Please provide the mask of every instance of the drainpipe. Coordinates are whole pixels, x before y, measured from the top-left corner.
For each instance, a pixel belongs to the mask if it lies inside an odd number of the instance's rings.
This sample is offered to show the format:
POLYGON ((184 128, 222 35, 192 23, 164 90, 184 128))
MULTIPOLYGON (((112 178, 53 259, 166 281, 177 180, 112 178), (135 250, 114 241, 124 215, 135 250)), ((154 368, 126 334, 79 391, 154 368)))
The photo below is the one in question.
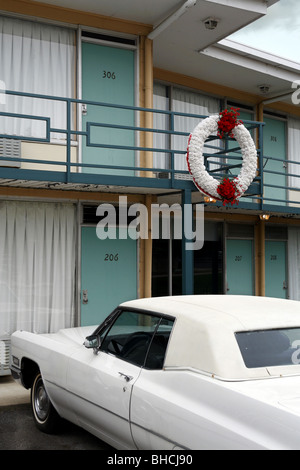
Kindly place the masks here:
POLYGON ((195 6, 197 2, 197 0, 187 0, 183 5, 172 14, 155 27, 154 27, 153 31, 149 33, 147 37, 152 40, 179 18, 184 14, 186 13, 189 8, 195 6))

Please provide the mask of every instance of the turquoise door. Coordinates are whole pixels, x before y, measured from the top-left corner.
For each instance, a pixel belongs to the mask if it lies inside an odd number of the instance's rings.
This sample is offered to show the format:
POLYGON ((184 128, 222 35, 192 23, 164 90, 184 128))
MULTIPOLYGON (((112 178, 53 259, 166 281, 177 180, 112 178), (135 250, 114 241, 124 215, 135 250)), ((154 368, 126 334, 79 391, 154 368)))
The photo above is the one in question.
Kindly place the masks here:
POLYGON ((96 231, 96 227, 82 227, 81 236, 81 325, 96 325, 101 323, 119 303, 128 300, 137 298, 137 241, 130 238, 126 239, 112 239, 100 240, 97 236, 96 231))
MULTIPOLYGON (((234 166, 238 164, 241 164, 241 160, 236 160, 237 157, 241 158, 239 153, 233 153, 232 156, 236 158, 230 158, 230 153, 229 155, 228 153, 229 157, 227 160, 227 164, 230 165, 234 166)), ((253 120, 253 116, 250 112, 240 111, 240 114, 239 119, 243 121, 246 120, 253 120)), ((242 168, 230 168, 228 176, 231 180, 232 179, 237 176, 240 172, 242 168)), ((240 145, 235 140, 233 141, 229 141, 227 145, 229 149, 238 147, 240 145)), ((240 201, 247 202, 253 202, 252 198, 247 198, 243 196, 240 201)))
POLYGON ((286 195, 286 171, 284 162, 275 159, 286 160, 286 126, 285 122, 278 120, 264 117, 265 126, 263 132, 264 156, 274 158, 275 160, 264 158, 264 192, 265 204, 285 205, 286 195))
MULTIPOLYGON (((135 80, 134 51, 82 42, 82 100, 129 106, 135 106, 135 80)), ((135 142, 134 131, 130 130, 103 127, 99 124, 107 124, 127 126, 134 126, 134 110, 125 110, 117 108, 101 107, 87 104, 82 119, 83 132, 89 130, 89 147, 83 136, 82 151, 82 160, 84 164, 94 164, 127 167, 133 167, 135 163, 134 150, 111 149, 110 145, 125 146, 134 146, 135 142), (100 144, 108 147, 106 148, 96 147, 100 144)), ((120 175, 133 175, 133 170, 82 167, 84 172, 120 175)))
POLYGON ((286 255, 286 241, 266 241, 265 248, 265 295, 268 297, 283 298, 287 298, 287 284, 286 255))
POLYGON ((253 270, 253 240, 243 240, 227 239, 227 244, 226 248, 227 252, 226 257, 227 281, 227 294, 232 295, 254 295, 253 270))

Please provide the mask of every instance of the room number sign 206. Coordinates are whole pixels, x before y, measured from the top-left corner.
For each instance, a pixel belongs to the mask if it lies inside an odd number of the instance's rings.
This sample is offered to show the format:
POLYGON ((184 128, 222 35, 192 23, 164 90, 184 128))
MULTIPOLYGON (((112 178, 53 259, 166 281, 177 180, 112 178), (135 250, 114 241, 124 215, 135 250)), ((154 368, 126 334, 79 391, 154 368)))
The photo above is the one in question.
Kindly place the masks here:
POLYGON ((104 259, 104 261, 118 261, 119 259, 119 255, 117 252, 116 254, 110 253, 106 253, 104 259))

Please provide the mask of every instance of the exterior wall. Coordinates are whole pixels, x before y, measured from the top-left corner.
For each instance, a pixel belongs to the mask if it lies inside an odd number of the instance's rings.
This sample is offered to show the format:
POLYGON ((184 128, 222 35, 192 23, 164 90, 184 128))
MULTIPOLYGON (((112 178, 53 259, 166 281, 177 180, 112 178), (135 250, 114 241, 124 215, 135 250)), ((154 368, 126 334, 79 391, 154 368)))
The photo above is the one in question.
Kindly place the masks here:
MULTIPOLYGON (((65 23, 72 25, 80 24, 84 26, 125 34, 136 35, 139 39, 139 53, 137 93, 139 106, 153 108, 153 78, 164 83, 174 84, 198 91, 223 100, 227 99, 243 105, 252 107, 257 120, 263 120, 261 101, 261 97, 189 77, 152 67, 152 43, 146 36, 151 30, 151 26, 107 18, 80 12, 70 12, 61 8, 37 4, 33 12, 27 8, 26 1, 10 0, 9 4, 1 0, 0 5, 2 10, 65 23)), ((230 223, 245 225, 252 225, 254 231, 252 256, 253 262, 253 283, 255 295, 265 295, 265 271, 266 223, 260 219, 258 214, 254 214, 249 211, 245 214, 240 214, 230 210, 225 212, 215 210, 212 205, 207 205, 205 215, 206 221, 223 226, 222 237, 218 241, 222 247, 222 267, 217 271, 222 280, 217 289, 218 293, 227 293, 226 280, 226 244, 227 240, 225 226, 230 223)), ((83 204, 118 203, 119 194, 115 193, 90 193, 79 191, 66 191, 23 189, 17 189, 0 187, 0 197, 7 200, 11 198, 32 201, 41 200, 45 201, 54 200, 62 203, 65 199, 72 201, 78 205, 78 232, 81 225, 79 221, 79 207, 83 204)), ((139 240, 137 263, 138 278, 137 286, 138 296, 143 297, 151 296, 152 250, 151 232, 147 240, 139 240)), ((35 144, 27 142, 22 144, 22 157, 51 160, 57 162, 65 162, 65 149, 64 145, 48 144, 35 144)), ((142 195, 138 194, 133 195, 127 194, 129 203, 142 202, 149 209, 156 198, 153 194, 142 195)), ((273 214, 270 223, 287 227, 291 226, 300 227, 299 219, 292 220, 273 214)), ((272 104, 272 111, 300 116, 300 109, 286 104, 272 104)), ((76 324, 80 324, 81 296, 80 275, 77 280, 77 299, 76 324)), ((153 155, 149 152, 145 152, 141 157, 141 166, 151 167, 153 155)), ((152 127, 152 116, 148 113, 144 113, 139 124, 143 127, 152 127)), ((146 132, 141 139, 141 146, 152 147, 152 134, 146 132)), ((23 163, 21 168, 32 169, 42 168, 38 163, 28 164, 23 163)), ((76 145, 72 148, 72 162, 78 162, 78 149, 76 145)), ((80 273, 80 246, 75 254, 79 273, 80 273)), ((290 190, 290 198, 300 201, 299 193, 290 190)), ((63 171, 64 166, 57 165, 46 168, 55 171, 63 171)), ((216 285, 210 283, 206 293, 216 285)), ((154 263, 160 262, 160 258, 155 258, 154 263)), ((153 176, 148 171, 144 176, 153 176)), ((199 293, 205 293, 200 288, 199 293)))
MULTIPOLYGON (((47 160, 54 163, 48 164, 42 164, 26 162, 21 162, 21 169, 30 169, 46 171, 59 171, 65 172, 67 168, 63 165, 55 165, 55 162, 63 163, 66 162, 66 146, 62 144, 41 144, 29 142, 22 142, 21 147, 21 158, 26 159, 43 160, 47 160)), ((73 145, 71 153, 71 163, 78 163, 78 149, 77 145, 73 145)), ((71 168, 71 172, 77 172, 78 170, 76 166, 71 168)))

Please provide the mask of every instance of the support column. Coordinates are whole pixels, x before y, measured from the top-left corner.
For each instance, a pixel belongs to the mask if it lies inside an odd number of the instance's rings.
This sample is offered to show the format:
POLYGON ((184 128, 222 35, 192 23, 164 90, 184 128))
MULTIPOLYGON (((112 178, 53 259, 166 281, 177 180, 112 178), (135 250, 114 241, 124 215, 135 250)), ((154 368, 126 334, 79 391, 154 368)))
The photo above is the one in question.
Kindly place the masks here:
POLYGON ((265 296, 265 220, 259 220, 255 227, 255 274, 256 272, 255 281, 255 292, 257 296, 265 296))
POLYGON ((182 295, 190 295, 194 294, 194 254, 193 250, 186 250, 186 243, 191 241, 186 239, 185 232, 185 227, 189 226, 190 228, 189 233, 192 233, 193 222, 192 199, 191 194, 191 190, 183 190, 182 193, 182 295))
MULTIPOLYGON (((140 59, 139 94, 139 105, 143 108, 153 108, 153 41, 144 36, 140 36, 140 59)), ((148 212, 148 239, 140 239, 139 286, 139 296, 147 298, 152 297, 152 245, 151 222, 151 213, 152 197, 150 194, 145 197, 144 203, 148 212)), ((139 126, 145 128, 153 128, 153 118, 152 113, 146 112, 140 112, 139 126)), ((140 132, 140 141, 139 143, 141 147, 149 148, 153 147, 153 132, 140 132)), ((140 167, 152 168, 152 152, 140 151, 140 167)), ((145 177, 149 177, 153 176, 151 171, 141 171, 140 176, 145 177)))
POLYGON ((144 268, 145 272, 144 277, 145 286, 144 297, 150 298, 152 295, 152 230, 151 211, 152 199, 152 195, 146 195, 145 200, 146 205, 148 214, 148 237, 145 241, 145 259, 144 268))
MULTIPOLYGON (((260 148, 260 160, 258 157, 258 161, 257 166, 259 170, 258 171, 258 176, 260 176, 261 180, 260 186, 261 190, 261 197, 263 198, 264 185, 263 184, 263 135, 259 135, 258 131, 256 136, 257 142, 256 141, 257 147, 258 148, 260 148)), ((261 103, 257 104, 256 111, 256 117, 257 121, 263 122, 264 120, 264 105, 262 101, 261 103)), ((261 209, 263 206, 263 199, 259 201, 261 209)))
MULTIPOLYGON (((255 227, 255 287, 255 294, 258 296, 265 296, 265 221, 260 219, 259 219, 255 227)), ((264 106, 262 102, 257 105, 257 121, 263 122, 264 118, 264 106)), ((258 168, 262 169, 262 162, 258 162, 258 168)), ((259 140, 259 136, 257 134, 257 147, 260 143, 259 140)), ((263 174, 261 172, 259 177, 263 178, 263 174)), ((261 200, 261 208, 263 204, 263 200, 261 200)), ((263 191, 263 181, 261 186, 263 191)), ((261 143, 262 141, 262 135, 261 137, 261 143)), ((261 159, 263 156, 261 153, 261 159)), ((263 197, 263 194, 260 195, 263 197)))
MULTIPOLYGON (((145 37, 141 37, 140 40, 140 106, 144 108, 153 108, 153 41, 145 37)), ((151 151, 143 151, 140 155, 140 167, 153 168, 153 155, 151 151)), ((140 126, 151 129, 153 128, 153 116, 151 112, 141 112, 140 121, 140 126)), ((153 132, 142 132, 140 138, 140 146, 147 148, 153 148, 153 132)), ((151 171, 142 171, 140 176, 147 177, 152 177, 153 175, 151 171)))

